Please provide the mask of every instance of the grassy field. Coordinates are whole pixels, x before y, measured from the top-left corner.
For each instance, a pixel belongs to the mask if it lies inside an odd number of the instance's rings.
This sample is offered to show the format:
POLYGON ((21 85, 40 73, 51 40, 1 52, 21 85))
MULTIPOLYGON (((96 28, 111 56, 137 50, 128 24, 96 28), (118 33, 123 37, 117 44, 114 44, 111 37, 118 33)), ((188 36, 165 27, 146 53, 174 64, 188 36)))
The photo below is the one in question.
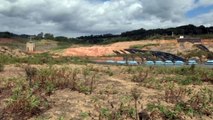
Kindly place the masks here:
MULTIPOLYGON (((57 58, 53 58, 42 62, 34 62, 36 61, 40 61, 40 59, 35 59, 27 64, 24 62, 16 61, 12 61, 8 63, 1 62, 0 69, 0 119, 47 120, 99 120, 139 120, 141 117, 146 120, 150 119, 155 120, 159 119, 170 120, 192 120, 199 120, 197 119, 210 120, 213 118, 213 69, 207 68, 200 68, 195 66, 183 67, 159 67, 131 66, 103 65, 91 64, 81 58, 57 58)), ((45 58, 48 58, 46 54, 45 58)))

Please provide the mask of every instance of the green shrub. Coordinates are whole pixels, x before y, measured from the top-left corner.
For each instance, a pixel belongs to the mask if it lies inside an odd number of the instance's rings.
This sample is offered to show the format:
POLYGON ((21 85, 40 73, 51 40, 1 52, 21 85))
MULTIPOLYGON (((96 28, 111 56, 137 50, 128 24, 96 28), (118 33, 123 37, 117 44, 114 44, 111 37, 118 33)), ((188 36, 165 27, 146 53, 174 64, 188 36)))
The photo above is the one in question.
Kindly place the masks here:
POLYGON ((149 88, 160 90, 163 88, 163 85, 161 80, 155 78, 155 77, 152 77, 145 79, 144 82, 141 83, 142 86, 149 88))
POLYGON ((89 113, 85 112, 81 112, 79 115, 81 119, 85 120, 88 119, 89 115, 89 113))
POLYGON ((148 72, 147 70, 144 74, 141 70, 137 75, 133 75, 132 80, 134 82, 139 82, 140 83, 146 80, 148 76, 148 72))
POLYGON ((5 64, 11 64, 16 63, 16 62, 18 58, 17 57, 13 57, 9 55, 0 54, 1 58, 0 59, 0 63, 5 64))
POLYGON ((163 116, 160 116, 163 118, 167 120, 174 120, 181 119, 181 117, 176 113, 178 112, 176 112, 168 107, 158 104, 149 103, 148 105, 147 103, 147 107, 148 111, 151 111, 152 112, 157 109, 157 110, 161 112, 163 116))
POLYGON ((179 80, 181 81, 178 81, 179 84, 186 85, 194 84, 197 85, 202 84, 202 82, 201 78, 197 75, 196 74, 194 75, 189 75, 185 77, 186 78, 179 80))
POLYGON ((55 85, 50 81, 47 81, 45 84, 46 87, 45 88, 46 94, 49 96, 52 94, 55 89, 55 85))

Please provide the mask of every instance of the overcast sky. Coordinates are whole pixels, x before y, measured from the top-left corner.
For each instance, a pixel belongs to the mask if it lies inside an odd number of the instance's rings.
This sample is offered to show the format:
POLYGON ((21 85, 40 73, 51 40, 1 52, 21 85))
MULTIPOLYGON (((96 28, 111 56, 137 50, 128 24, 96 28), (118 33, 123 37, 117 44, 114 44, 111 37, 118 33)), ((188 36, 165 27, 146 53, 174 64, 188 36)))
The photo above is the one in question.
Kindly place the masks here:
POLYGON ((111 34, 115 34, 127 31, 141 28, 150 29, 156 28, 175 27, 180 25, 191 24, 198 25, 213 26, 213 0, 0 0, 0 31, 8 31, 13 32, 19 34, 37 34, 41 32, 47 33, 52 33, 56 35, 62 35, 70 37, 74 37, 83 35, 113 33, 111 34))

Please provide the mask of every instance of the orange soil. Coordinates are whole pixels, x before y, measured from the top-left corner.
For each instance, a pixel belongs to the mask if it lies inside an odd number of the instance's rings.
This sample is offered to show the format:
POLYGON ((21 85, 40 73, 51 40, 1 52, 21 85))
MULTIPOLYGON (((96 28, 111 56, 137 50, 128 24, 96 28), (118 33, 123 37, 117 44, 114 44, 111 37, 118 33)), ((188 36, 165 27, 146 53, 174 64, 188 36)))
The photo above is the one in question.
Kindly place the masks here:
POLYGON ((97 46, 97 45, 90 47, 86 47, 70 48, 66 49, 64 53, 62 54, 65 56, 100 56, 109 55, 113 54, 113 50, 122 50, 128 48, 132 45, 136 45, 140 44, 143 45, 151 43, 167 44, 168 43, 175 44, 178 42, 175 40, 144 40, 142 41, 137 41, 125 42, 121 42, 115 43, 108 45, 103 45, 97 46))
MULTIPOLYGON (((160 46, 154 46, 148 47, 145 49, 158 50, 168 52, 170 52, 170 50, 174 50, 173 51, 174 55, 175 53, 174 51, 180 51, 184 48, 180 48, 179 43, 178 45, 177 40, 143 40, 141 41, 122 42, 119 42, 108 45, 97 45, 90 47, 84 47, 70 48, 66 49, 64 53, 62 54, 65 56, 101 56, 105 56, 114 54, 113 51, 114 50, 122 50, 128 48, 132 45, 139 45, 137 44, 143 45, 150 44, 148 43, 160 44, 160 46)), ((202 44, 206 45, 208 48, 212 49, 213 44, 213 40, 211 39, 205 40, 207 39, 203 40, 202 39, 202 44)), ((187 46, 185 47, 189 49, 190 49, 190 47, 188 48, 187 46)))

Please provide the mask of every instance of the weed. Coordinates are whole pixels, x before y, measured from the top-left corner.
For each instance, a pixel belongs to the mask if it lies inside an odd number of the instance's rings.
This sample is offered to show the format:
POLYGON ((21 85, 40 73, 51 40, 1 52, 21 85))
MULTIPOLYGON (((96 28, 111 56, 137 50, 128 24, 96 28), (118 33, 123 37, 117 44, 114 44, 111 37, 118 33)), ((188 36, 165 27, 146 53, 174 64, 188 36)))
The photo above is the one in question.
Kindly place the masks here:
POLYGON ((137 70, 133 68, 135 67, 129 66, 128 66, 126 70, 126 72, 129 74, 137 72, 135 71, 137 70))
POLYGON ((158 104, 154 104, 150 103, 152 104, 147 104, 147 108, 148 110, 153 112, 153 110, 154 112, 157 108, 158 112, 159 110, 161 114, 162 112, 162 116, 158 116, 161 117, 167 120, 178 120, 182 119, 178 114, 178 113, 174 111, 169 109, 165 106, 158 104))
POLYGON ((17 88, 14 92, 13 90, 13 94, 8 101, 8 104, 5 109, 4 107, 4 112, 3 116, 5 119, 10 118, 23 119, 27 119, 27 118, 40 113, 43 110, 47 108, 47 106, 45 106, 46 102, 45 104, 46 99, 40 95, 42 94, 40 93, 35 93, 34 90, 30 89, 26 89, 26 91, 23 87, 21 88, 17 88), (25 118, 22 117, 25 116, 25 118))
POLYGON ((112 70, 111 70, 109 66, 106 71, 106 72, 109 76, 113 76, 114 74, 112 70))
POLYGON ((45 91, 46 89, 46 94, 49 96, 52 94, 55 89, 55 85, 50 81, 47 81, 45 85, 46 86, 45 91))
POLYGON ((100 114, 99 119, 103 117, 109 117, 110 113, 110 110, 107 108, 101 108, 100 110, 100 114))
POLYGON ((4 66, 1 62, 0 64, 0 72, 3 72, 4 70, 4 66))
POLYGON ((133 88, 131 91, 131 94, 134 100, 136 113, 135 116, 136 120, 138 119, 138 115, 137 112, 138 114, 137 105, 138 100, 140 97, 140 92, 137 88, 133 88))
POLYGON ((148 76, 148 71, 146 71, 143 75, 143 72, 141 71, 137 74, 139 75, 134 75, 132 79, 133 82, 140 82, 140 83, 144 81, 148 76))
POLYGON ((68 88, 72 90, 81 92, 87 94, 92 94, 96 86, 95 85, 96 78, 97 74, 97 72, 90 72, 89 69, 91 68, 88 68, 84 69, 82 73, 84 77, 83 78, 85 79, 80 79, 79 69, 76 68, 72 69, 66 67, 60 68, 49 67, 49 68, 40 69, 38 72, 38 74, 36 77, 40 88, 44 89, 46 90, 46 94, 49 95, 56 89, 61 89, 68 88))
POLYGON ((205 88, 201 90, 197 93, 192 96, 188 101, 184 102, 183 101, 179 102, 176 104, 174 109, 179 112, 183 111, 184 112, 189 115, 197 115, 195 114, 202 116, 200 115, 204 115, 203 114, 208 116, 212 114, 213 110, 212 108, 213 108, 212 102, 213 104, 213 98, 212 91, 208 89, 205 88))
POLYGON ((166 89, 165 92, 165 100, 166 102, 175 103, 180 102, 183 98, 186 93, 185 89, 182 88, 176 89, 173 87, 166 89))
POLYGON ((188 75, 183 75, 185 76, 181 75, 178 75, 166 77, 165 76, 163 81, 166 82, 174 82, 180 85, 188 85, 192 84, 199 85, 203 83, 201 77, 202 76, 198 73, 194 73, 196 74, 188 75))
POLYGON ((81 119, 85 120, 89 117, 89 113, 87 112, 81 112, 79 115, 81 119))
POLYGON ((83 67, 82 73, 84 77, 84 79, 87 79, 87 76, 90 75, 90 71, 89 67, 85 67, 84 69, 83 67))
POLYGON ((129 118, 134 119, 135 119, 136 112, 135 108, 130 106, 129 104, 127 105, 122 104, 124 103, 120 103, 117 107, 111 103, 109 104, 111 104, 111 108, 101 108, 99 111, 99 119, 107 118, 109 120, 120 120, 129 118))
POLYGON ((207 82, 211 82, 209 83, 213 84, 213 75, 211 70, 208 74, 208 72, 204 72, 203 70, 202 75, 202 81, 207 82))
POLYGON ((212 91, 208 89, 204 88, 193 96, 191 98, 187 103, 189 104, 194 111, 200 114, 210 115, 213 111, 213 108, 212 110, 213 106, 212 105, 213 101, 213 97, 212 93, 213 91, 212 91))
POLYGON ((88 79, 80 80, 79 79, 78 84, 76 90, 80 90, 78 91, 82 92, 86 94, 92 94, 92 93, 94 90, 96 86, 95 87, 97 73, 95 72, 90 74, 93 74, 89 77, 86 78, 88 79))
POLYGON ((96 74, 95 72, 91 78, 90 87, 90 93, 91 95, 94 89, 94 86, 96 74))
POLYGON ((59 120, 65 120, 63 116, 61 114, 58 119, 59 120))
POLYGON ((35 76, 37 72, 37 69, 28 65, 25 69, 26 74, 27 78, 27 81, 29 81, 29 86, 32 87, 32 81, 35 76))
POLYGON ((144 84, 140 84, 143 86, 148 88, 157 89, 159 90, 162 89, 162 85, 161 81, 153 77, 149 78, 148 78, 142 83, 144 84))
POLYGON ((193 74, 195 75, 189 75, 184 78, 186 79, 180 79, 182 80, 178 81, 179 84, 184 85, 194 84, 198 85, 202 83, 200 76, 197 74, 193 74))
POLYGON ((196 65, 192 64, 189 69, 193 74, 195 71, 195 66, 196 65))

